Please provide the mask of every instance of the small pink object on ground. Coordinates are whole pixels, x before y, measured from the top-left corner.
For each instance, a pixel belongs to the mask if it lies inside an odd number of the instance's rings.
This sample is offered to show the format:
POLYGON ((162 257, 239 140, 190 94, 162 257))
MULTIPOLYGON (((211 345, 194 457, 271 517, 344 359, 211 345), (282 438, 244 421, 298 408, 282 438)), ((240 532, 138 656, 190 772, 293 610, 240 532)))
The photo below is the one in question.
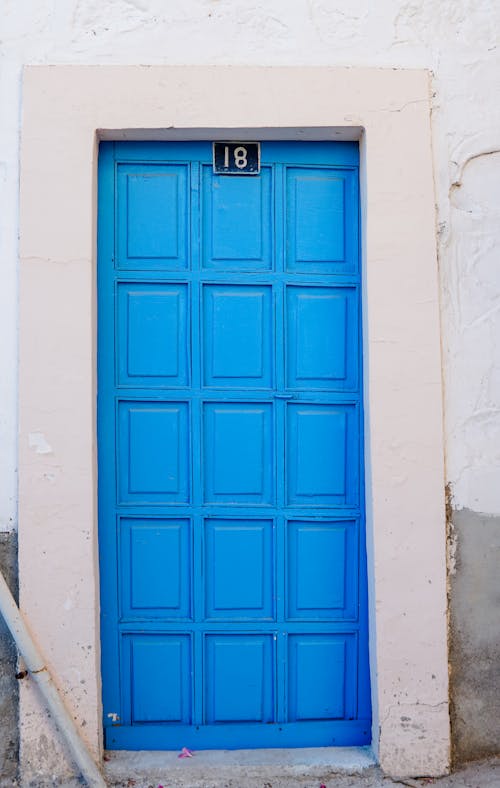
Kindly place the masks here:
POLYGON ((178 756, 178 758, 189 758, 193 757, 193 752, 188 749, 189 748, 183 747, 181 751, 178 756))

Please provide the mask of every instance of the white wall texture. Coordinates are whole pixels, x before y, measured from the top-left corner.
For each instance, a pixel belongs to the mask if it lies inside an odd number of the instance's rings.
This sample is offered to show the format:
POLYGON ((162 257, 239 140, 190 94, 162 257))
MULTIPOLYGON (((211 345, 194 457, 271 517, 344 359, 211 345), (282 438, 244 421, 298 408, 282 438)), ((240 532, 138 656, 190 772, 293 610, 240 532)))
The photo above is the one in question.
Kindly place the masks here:
POLYGON ((454 506, 488 514, 500 513, 500 199, 500 5, 493 0, 299 0, 139 0, 0 0, 0 370, 0 530, 12 530, 16 521, 16 433, 18 167, 23 65, 40 63, 111 64, 339 65, 427 68, 434 72, 432 117, 437 205, 437 233, 441 282, 447 479, 451 484, 454 506))

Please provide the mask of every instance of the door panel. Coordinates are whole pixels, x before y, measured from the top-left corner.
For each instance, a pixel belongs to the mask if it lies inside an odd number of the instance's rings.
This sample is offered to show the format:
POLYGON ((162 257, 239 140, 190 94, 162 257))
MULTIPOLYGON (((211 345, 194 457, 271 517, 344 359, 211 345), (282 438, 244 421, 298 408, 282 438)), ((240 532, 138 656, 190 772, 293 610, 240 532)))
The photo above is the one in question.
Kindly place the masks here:
POLYGON ((288 285, 286 289, 287 383, 289 388, 301 390, 356 390, 358 383, 358 293, 355 287, 326 287, 306 285, 288 285))
POLYGON ((275 483, 273 441, 273 405, 269 403, 239 401, 230 403, 224 402, 204 402, 202 411, 204 443, 203 450, 203 467, 205 479, 204 490, 204 504, 223 503, 232 507, 239 504, 272 505, 275 499, 275 483))
POLYGON ((287 403, 286 471, 287 489, 287 501, 289 505, 317 507, 326 506, 355 506, 359 498, 358 482, 359 450, 359 414, 355 405, 317 403, 287 403))
POLYGON ((180 518, 162 519, 122 518, 119 527, 120 552, 119 556, 121 600, 121 615, 123 619, 141 619, 145 617, 159 619, 188 619, 192 617, 191 570, 192 537, 190 520, 180 518), (144 567, 148 569, 146 574, 144 567))
POLYGON ((178 283, 172 284, 160 283, 120 282, 117 287, 117 344, 118 382, 120 386, 165 388, 184 387, 189 386, 190 352, 190 309, 188 285, 178 283))
POLYGON ((355 619, 357 614, 358 598, 358 578, 352 571, 352 566, 356 566, 358 549, 358 529, 356 520, 301 520, 288 520, 286 530, 287 550, 287 620, 316 620, 355 619))
POLYGON ((210 143, 102 143, 99 168, 98 350, 99 532, 101 575, 101 629, 105 747, 143 749, 311 746, 362 744, 370 742, 370 718, 363 479, 363 443, 358 206, 358 148, 352 143, 262 143, 260 176, 222 176, 212 173, 210 143))
POLYGON ((272 286, 221 285, 205 284, 202 290, 202 299, 204 340, 203 355, 203 382, 206 387, 221 388, 219 387, 271 388, 273 384, 274 330, 272 286))
POLYGON ((212 172, 212 166, 202 166, 203 177, 202 226, 203 230, 202 247, 202 267, 222 271, 259 271, 270 270, 273 266, 273 246, 272 242, 274 213, 272 199, 273 175, 271 167, 263 167, 259 177, 239 178, 216 175, 212 172))
POLYGON ((274 686, 274 640, 271 634, 240 634, 231 635, 218 635, 206 634, 205 639, 205 711, 203 720, 205 724, 254 722, 269 723, 275 721, 274 686))
POLYGON ((272 520, 250 519, 231 519, 211 518, 204 521, 205 538, 204 573, 206 586, 205 607, 205 619, 214 621, 247 620, 255 621, 260 620, 272 621, 275 617, 273 573, 274 561, 274 524, 272 520))
POLYGON ((191 640, 189 636, 173 634, 134 634, 123 637, 123 672, 124 680, 129 686, 124 687, 126 698, 131 707, 124 709, 126 716, 132 725, 155 722, 172 723, 191 723, 190 677, 191 671, 191 640), (161 674, 161 680, 156 687, 151 678, 161 674))
POLYGON ((190 499, 189 460, 189 406, 188 402, 133 401, 119 400, 118 405, 118 452, 119 503, 124 504, 134 502, 138 504, 151 504, 188 503, 190 499))
POLYGON ((117 173, 117 263, 120 268, 135 270, 183 270, 189 266, 188 254, 189 232, 189 166, 134 164, 119 167, 117 173))
POLYGON ((333 168, 291 167, 286 170, 286 231, 287 243, 286 270, 307 273, 355 273, 359 267, 359 258, 357 224, 357 201, 355 197, 355 174, 352 170, 343 172, 333 168))

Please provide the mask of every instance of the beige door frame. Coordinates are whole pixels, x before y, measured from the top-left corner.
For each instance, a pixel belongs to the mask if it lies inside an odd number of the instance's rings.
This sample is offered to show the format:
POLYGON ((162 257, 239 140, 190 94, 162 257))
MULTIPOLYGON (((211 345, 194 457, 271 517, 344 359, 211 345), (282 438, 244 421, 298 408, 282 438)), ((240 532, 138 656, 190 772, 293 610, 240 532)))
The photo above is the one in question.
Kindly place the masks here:
MULTIPOLYGON (((363 247, 366 479, 374 749, 384 769, 391 774, 443 774, 449 767, 449 738, 444 486, 439 312, 428 73, 388 69, 98 66, 38 66, 26 68, 24 78, 21 166, 19 543, 21 604, 32 630, 83 733, 97 757, 101 754, 96 441, 96 182, 98 139, 360 139, 363 247)), ((21 695, 22 765, 27 779, 40 764, 40 751, 45 752, 43 767, 50 774, 68 774, 70 767, 30 685, 23 684, 21 695)))

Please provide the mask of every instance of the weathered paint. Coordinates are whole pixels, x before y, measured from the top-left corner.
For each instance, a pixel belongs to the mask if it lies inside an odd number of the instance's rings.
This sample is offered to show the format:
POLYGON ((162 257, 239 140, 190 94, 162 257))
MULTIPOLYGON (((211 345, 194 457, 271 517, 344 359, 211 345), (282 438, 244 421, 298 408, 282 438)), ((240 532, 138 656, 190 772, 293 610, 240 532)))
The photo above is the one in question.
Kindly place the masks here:
POLYGON ((465 509, 453 513, 452 527, 456 545, 456 569, 450 577, 451 602, 450 607, 450 651, 452 699, 451 714, 454 756, 458 762, 495 754, 500 751, 500 665, 500 625, 499 621, 500 599, 499 569, 500 563, 500 518, 477 514, 465 509))

